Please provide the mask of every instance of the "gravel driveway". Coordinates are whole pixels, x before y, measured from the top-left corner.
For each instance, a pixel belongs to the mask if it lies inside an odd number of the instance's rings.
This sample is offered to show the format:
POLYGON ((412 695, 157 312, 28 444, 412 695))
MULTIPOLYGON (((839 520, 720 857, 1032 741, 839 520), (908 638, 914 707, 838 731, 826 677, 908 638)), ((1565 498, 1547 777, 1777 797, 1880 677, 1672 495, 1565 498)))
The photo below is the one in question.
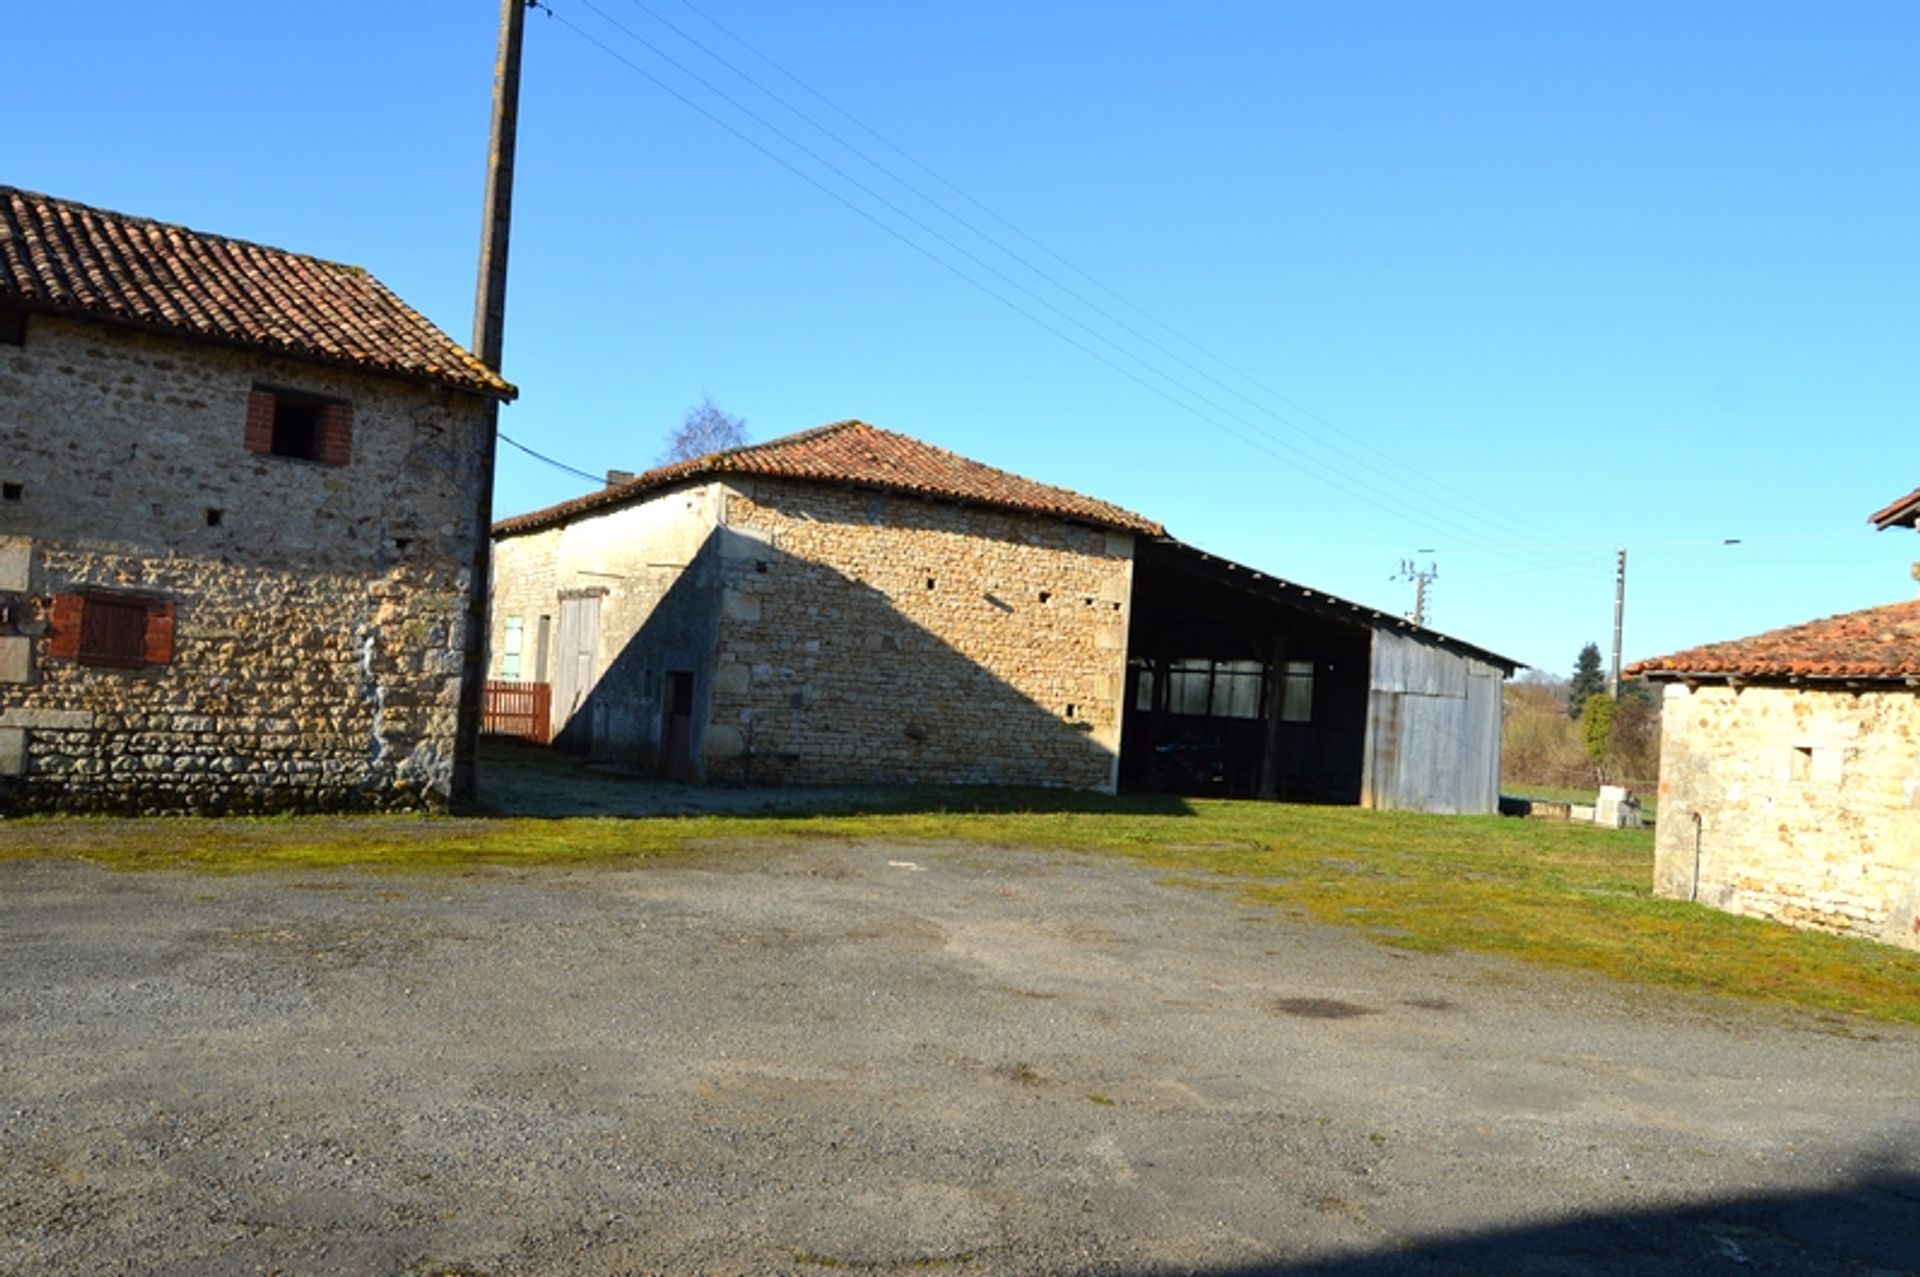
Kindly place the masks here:
POLYGON ((1379 1275, 1532 1272, 1865 1274, 1920 1271, 1920 1032, 1722 1002, 1681 1000, 1482 958, 1402 954, 1099 857, 958 847, 814 844, 724 847, 677 867, 423 876, 112 874, 69 862, 0 863, 0 1273, 1151 1273, 1379 1275))

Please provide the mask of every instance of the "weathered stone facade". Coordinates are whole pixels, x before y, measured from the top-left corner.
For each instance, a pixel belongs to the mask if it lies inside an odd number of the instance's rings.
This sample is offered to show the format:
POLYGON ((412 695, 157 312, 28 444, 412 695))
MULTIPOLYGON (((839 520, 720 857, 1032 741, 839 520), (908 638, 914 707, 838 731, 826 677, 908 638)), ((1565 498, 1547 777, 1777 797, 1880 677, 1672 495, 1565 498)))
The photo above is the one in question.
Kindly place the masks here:
POLYGON ((714 695, 702 750, 710 777, 827 783, 837 781, 1042 784, 1112 791, 1117 778, 1132 562, 1132 536, 1034 515, 768 480, 734 484, 724 500, 719 643, 714 695))
POLYGON ((253 810, 441 805, 450 793, 472 571, 479 539, 492 399, 433 385, 33 313, 23 346, 0 345, 0 599, 16 602, 13 628, 0 627, 0 807, 135 810, 253 810), (173 625, 165 661, 112 669, 71 658, 72 634, 61 635, 56 599, 89 590, 166 604, 173 625), (249 403, 261 384, 352 405, 348 462, 337 466, 247 449, 249 403))
POLYGON ((492 628, 494 678, 504 675, 507 620, 519 617, 522 678, 538 677, 539 616, 554 617, 565 594, 593 592, 599 619, 590 686, 576 707, 563 704, 559 655, 550 655, 557 718, 586 719, 593 751, 652 769, 667 762, 674 676, 690 677, 688 750, 695 779, 816 784, 870 782, 1039 784, 1111 790, 1116 778, 1131 588, 1132 535, 1038 514, 789 479, 733 477, 675 487, 542 530, 497 538, 492 628))
POLYGON ((1693 688, 1677 682, 1668 686, 1664 708, 1655 887, 1658 894, 1797 925, 1920 948, 1920 696, 1910 690, 1829 690, 1816 687, 1703 685, 1693 688))

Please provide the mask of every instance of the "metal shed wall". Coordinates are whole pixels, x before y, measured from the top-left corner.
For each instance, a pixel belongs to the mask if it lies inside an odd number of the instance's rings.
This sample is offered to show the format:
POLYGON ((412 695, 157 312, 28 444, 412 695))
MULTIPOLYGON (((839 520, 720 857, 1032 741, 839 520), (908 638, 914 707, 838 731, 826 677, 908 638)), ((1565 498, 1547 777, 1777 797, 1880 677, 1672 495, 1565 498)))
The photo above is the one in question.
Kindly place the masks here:
POLYGON ((1497 810, 1500 757, 1502 672, 1499 667, 1378 627, 1373 632, 1362 804, 1376 809, 1483 815, 1497 810))

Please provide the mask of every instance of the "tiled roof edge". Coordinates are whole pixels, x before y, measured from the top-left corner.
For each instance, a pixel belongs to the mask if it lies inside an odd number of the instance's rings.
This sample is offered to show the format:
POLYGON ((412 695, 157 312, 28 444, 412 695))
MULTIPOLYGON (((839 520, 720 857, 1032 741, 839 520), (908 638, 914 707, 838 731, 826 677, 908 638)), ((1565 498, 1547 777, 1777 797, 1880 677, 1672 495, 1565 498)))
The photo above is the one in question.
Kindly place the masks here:
POLYGON ((182 223, 108 208, 0 182, 0 197, 16 195, 76 213, 164 232, 175 232, 208 243, 246 252, 264 253, 362 277, 410 319, 437 334, 472 363, 455 376, 409 368, 391 361, 367 361, 244 335, 207 331, 195 326, 142 319, 84 305, 64 304, 19 286, 19 282, 0 274, 0 296, 15 298, 27 311, 90 321, 236 349, 259 350, 325 366, 375 373, 423 384, 439 385, 508 402, 518 397, 518 388, 484 365, 481 360, 391 289, 367 267, 219 233, 199 230, 182 223))
POLYGON ((913 443, 934 452, 1094 504, 1109 507, 1120 517, 1104 519, 1092 514, 1043 509, 1036 506, 937 491, 871 478, 770 474, 742 467, 740 459, 851 429, 881 430, 861 420, 850 419, 814 427, 773 439, 654 468, 618 485, 497 521, 490 531, 495 538, 523 535, 636 500, 696 478, 743 474, 753 477, 896 493, 959 505, 1006 510, 1145 535, 1165 536, 1165 529, 1155 521, 1078 492, 1026 478, 914 438, 913 443))

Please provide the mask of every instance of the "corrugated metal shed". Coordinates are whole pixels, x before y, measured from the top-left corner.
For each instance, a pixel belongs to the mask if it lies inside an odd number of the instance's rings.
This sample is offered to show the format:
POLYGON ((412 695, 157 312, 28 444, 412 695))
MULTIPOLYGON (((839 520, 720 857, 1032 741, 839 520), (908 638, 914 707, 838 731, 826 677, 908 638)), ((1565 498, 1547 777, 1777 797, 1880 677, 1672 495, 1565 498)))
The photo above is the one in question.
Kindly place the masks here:
POLYGON ((1498 809, 1502 669, 1488 662, 1376 626, 1373 636, 1362 804, 1379 809, 1457 813, 1490 813, 1498 809))

